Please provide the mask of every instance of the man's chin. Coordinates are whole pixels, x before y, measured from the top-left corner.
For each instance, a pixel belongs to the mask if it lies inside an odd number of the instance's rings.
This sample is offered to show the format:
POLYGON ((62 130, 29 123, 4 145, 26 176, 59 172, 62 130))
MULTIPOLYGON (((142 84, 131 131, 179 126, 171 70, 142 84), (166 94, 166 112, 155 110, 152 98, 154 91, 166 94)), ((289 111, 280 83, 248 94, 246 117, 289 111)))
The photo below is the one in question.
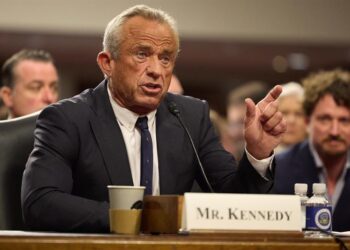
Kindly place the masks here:
POLYGON ((161 102, 143 102, 145 103, 140 103, 140 104, 133 107, 130 107, 129 109, 136 113, 141 114, 147 114, 157 109, 160 103, 161 102))
POLYGON ((156 109, 159 105, 162 100, 163 100, 163 95, 162 97, 158 96, 153 96, 155 97, 148 97, 142 100, 143 106, 150 108, 156 109))
POLYGON ((339 149, 333 148, 325 148, 324 151, 325 154, 332 157, 338 157, 343 155, 347 153, 347 150, 343 148, 339 149))

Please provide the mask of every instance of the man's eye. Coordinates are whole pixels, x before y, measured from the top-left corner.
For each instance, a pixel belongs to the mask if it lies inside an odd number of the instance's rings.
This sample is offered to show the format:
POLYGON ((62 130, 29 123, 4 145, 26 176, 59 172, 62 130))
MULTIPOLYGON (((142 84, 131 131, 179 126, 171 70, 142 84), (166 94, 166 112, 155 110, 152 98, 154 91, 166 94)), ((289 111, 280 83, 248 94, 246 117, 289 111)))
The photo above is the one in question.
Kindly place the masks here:
POLYGON ((345 118, 340 118, 339 121, 340 123, 347 126, 350 125, 350 118, 347 118, 343 117, 345 118))
POLYGON ((332 122, 332 118, 328 116, 319 116, 321 117, 317 117, 317 121, 318 121, 323 124, 327 125, 331 123, 332 122))
POLYGON ((58 92, 58 85, 56 84, 54 84, 50 86, 51 91, 56 92, 58 92))
POLYGON ((40 92, 41 86, 42 85, 36 84, 32 85, 29 85, 28 88, 29 90, 38 92, 39 90, 40 92))
POLYGON ((167 55, 164 55, 160 57, 161 62, 165 65, 168 65, 171 61, 172 57, 171 59, 171 56, 167 55))
POLYGON ((137 54, 136 54, 139 59, 143 59, 147 57, 147 53, 143 51, 138 51, 137 54))
POLYGON ((168 56, 165 56, 161 57, 161 59, 162 63, 167 64, 170 62, 170 57, 168 56))

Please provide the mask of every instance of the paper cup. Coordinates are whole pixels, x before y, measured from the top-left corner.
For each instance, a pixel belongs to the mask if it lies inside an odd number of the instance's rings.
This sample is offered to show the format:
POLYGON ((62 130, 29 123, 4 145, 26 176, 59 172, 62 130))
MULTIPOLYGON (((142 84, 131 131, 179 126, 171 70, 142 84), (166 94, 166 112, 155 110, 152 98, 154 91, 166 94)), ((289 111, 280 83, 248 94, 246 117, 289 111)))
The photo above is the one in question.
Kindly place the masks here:
POLYGON ((110 204, 109 214, 110 224, 110 231, 114 233, 123 234, 139 234, 140 230, 143 200, 145 187, 141 186, 117 186, 109 185, 108 188, 110 204))

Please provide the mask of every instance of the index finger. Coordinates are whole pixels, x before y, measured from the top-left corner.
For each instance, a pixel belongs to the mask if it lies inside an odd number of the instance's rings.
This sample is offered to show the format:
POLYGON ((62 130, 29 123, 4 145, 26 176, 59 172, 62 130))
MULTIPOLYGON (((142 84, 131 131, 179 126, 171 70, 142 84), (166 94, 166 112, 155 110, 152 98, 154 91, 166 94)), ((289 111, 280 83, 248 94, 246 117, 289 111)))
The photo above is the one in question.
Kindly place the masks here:
POLYGON ((266 106, 270 103, 274 101, 279 97, 282 92, 282 86, 278 85, 276 85, 273 89, 269 91, 269 92, 258 104, 260 110, 264 110, 266 106))

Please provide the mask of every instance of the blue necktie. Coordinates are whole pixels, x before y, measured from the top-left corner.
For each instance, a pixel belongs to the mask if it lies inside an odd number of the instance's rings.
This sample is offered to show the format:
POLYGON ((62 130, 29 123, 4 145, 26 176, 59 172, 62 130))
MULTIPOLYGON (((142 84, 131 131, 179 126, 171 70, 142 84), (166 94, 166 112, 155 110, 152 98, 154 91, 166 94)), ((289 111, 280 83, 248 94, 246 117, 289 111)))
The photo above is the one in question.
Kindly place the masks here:
POLYGON ((140 129, 141 137, 141 185, 146 187, 145 194, 150 195, 152 194, 152 190, 153 168, 153 152, 151 135, 148 128, 147 120, 148 120, 146 116, 142 117, 139 117, 136 123, 136 126, 140 129))

